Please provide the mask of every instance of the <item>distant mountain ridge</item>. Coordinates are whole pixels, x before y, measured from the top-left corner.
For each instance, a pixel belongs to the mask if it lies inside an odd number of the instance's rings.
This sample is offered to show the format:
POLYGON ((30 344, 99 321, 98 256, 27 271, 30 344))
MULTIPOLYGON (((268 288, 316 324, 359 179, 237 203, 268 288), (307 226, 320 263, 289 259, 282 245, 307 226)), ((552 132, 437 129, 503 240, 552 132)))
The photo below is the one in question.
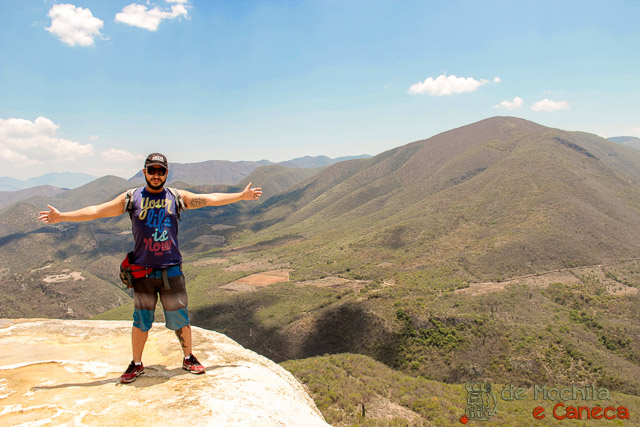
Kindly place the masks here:
POLYGON ((631 136, 621 136, 617 137, 614 137, 608 138, 610 141, 634 148, 635 149, 640 150, 640 138, 635 137, 631 136))
MULTIPOLYGON (((275 163, 265 160, 255 162, 249 161, 234 162, 221 160, 213 160, 195 163, 170 163, 169 170, 168 182, 183 182, 195 185, 234 185, 239 183, 260 167, 278 165, 290 168, 316 168, 331 165, 352 158, 352 157, 342 157, 334 159, 324 156, 307 156, 279 163, 275 163)), ((141 170, 129 180, 135 182, 143 182, 143 175, 141 170)), ((371 157, 367 155, 353 156, 353 158, 371 157)))
POLYGON ((73 189, 88 183, 96 179, 98 177, 92 175, 79 173, 64 172, 62 173, 49 173, 39 177, 32 178, 25 180, 20 180, 8 177, 0 177, 0 191, 15 191, 22 190, 38 186, 46 185, 65 189, 63 188, 73 189))
POLYGON ((46 197, 54 197, 59 194, 68 190, 66 190, 51 186, 37 186, 21 190, 11 191, 0 191, 0 209, 8 206, 14 203, 37 196, 46 197))
POLYGON ((279 165, 296 168, 316 168, 320 167, 327 166, 344 161, 356 159, 368 158, 373 156, 367 155, 359 155, 357 156, 350 156, 340 157, 333 159, 326 156, 306 156, 294 159, 288 161, 280 162, 279 165))
MULTIPOLYGON (((339 162, 356 158, 366 158, 372 156, 365 155, 332 158, 325 156, 306 156, 282 162, 275 163, 265 160, 255 162, 249 161, 234 162, 221 160, 215 160, 193 163, 171 163, 168 182, 177 181, 186 182, 193 185, 231 185, 238 184, 258 168, 271 165, 279 165, 291 168, 316 168, 330 165, 339 162)), ((99 178, 88 174, 65 172, 63 173, 49 173, 41 176, 23 180, 10 177, 0 177, 0 192, 8 192, 24 190, 40 186, 56 187, 60 189, 75 189, 99 178)), ((141 170, 128 180, 137 184, 144 182, 141 170)), ((0 195, 0 205, 2 204, 0 195)))
POLYGON ((616 137, 611 137, 607 139, 611 141, 617 143, 624 144, 625 142, 636 141, 640 141, 640 138, 635 137, 631 136, 620 136, 616 137))

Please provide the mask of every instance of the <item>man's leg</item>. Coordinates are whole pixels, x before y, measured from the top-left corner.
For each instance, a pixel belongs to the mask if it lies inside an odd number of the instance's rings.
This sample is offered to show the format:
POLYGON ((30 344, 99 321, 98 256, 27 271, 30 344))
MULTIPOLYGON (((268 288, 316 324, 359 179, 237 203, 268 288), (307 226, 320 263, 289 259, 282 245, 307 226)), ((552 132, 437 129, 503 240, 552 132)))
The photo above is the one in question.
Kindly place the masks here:
POLYGON ((178 337, 183 350, 184 356, 183 365, 183 369, 188 371, 194 374, 202 374, 206 371, 204 367, 192 353, 192 337, 190 324, 175 331, 178 337))
POLYGON ((163 306, 167 328, 174 330, 179 340, 184 354, 183 369, 195 374, 201 374, 205 372, 205 368, 200 363, 192 354, 192 336, 188 311, 188 298, 183 275, 170 277, 170 290, 160 289, 160 298, 163 306))
POLYGON ((134 321, 132 329, 132 345, 133 361, 140 364, 149 329, 153 326, 155 307, 157 303, 158 294, 151 279, 142 278, 134 280, 134 313, 133 317, 134 321))
POLYGON ((146 341, 148 337, 148 331, 143 331, 139 328, 133 325, 132 330, 132 341, 133 361, 136 363, 141 363, 142 357, 143 352, 146 341))
POLYGON ((192 352, 192 348, 191 331, 190 324, 175 331, 176 334, 180 342, 185 357, 188 357, 192 352))
POLYGON ((188 298, 183 274, 175 277, 169 277, 170 289, 160 289, 159 293, 165 316, 166 326, 169 329, 174 330, 180 342, 185 357, 189 356, 192 351, 192 346, 190 322, 188 311, 188 298))
POLYGON ((157 296, 155 293, 149 294, 149 290, 140 279, 134 282, 134 315, 133 313, 134 322, 131 334, 133 359, 126 371, 120 378, 121 383, 129 383, 134 381, 140 375, 144 373, 144 367, 142 363, 142 354, 148 335, 148 331, 151 327, 153 322, 155 305, 157 301, 157 296))

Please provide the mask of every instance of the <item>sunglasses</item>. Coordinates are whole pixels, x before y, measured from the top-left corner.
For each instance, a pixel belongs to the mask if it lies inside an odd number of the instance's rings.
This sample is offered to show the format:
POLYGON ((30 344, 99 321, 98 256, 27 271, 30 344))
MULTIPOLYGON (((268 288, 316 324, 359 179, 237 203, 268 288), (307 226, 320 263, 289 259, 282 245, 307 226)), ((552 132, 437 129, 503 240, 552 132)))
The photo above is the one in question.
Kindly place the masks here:
POLYGON ((164 176, 167 172, 168 171, 164 168, 160 167, 147 167, 146 169, 148 174, 153 176, 154 175, 158 174, 160 176, 164 176))

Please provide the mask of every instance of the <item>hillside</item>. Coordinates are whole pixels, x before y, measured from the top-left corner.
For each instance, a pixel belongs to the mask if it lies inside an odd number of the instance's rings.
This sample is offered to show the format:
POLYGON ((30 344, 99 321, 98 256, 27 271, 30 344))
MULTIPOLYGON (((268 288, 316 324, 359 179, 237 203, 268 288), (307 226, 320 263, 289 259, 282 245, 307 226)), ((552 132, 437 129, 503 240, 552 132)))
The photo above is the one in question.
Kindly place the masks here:
POLYGON ((285 192, 301 182, 317 174, 323 168, 300 168, 288 167, 280 165, 271 165, 269 166, 263 166, 255 170, 238 184, 239 187, 245 187, 250 181, 255 186, 261 186, 263 189, 263 195, 260 202, 263 202, 275 195, 285 192))
MULTIPOLYGON (((257 246, 241 247, 190 257, 184 266, 190 300, 191 321, 200 327, 213 328, 270 359, 281 362, 311 389, 317 404, 330 422, 357 418, 359 411, 357 400, 372 412, 381 406, 404 419, 412 419, 418 413, 426 420, 446 420, 452 415, 447 408, 458 405, 455 396, 466 381, 489 381, 495 384, 517 384, 527 388, 537 385, 594 384, 631 395, 640 396, 640 292, 640 261, 630 261, 608 266, 585 267, 515 279, 505 283, 465 283, 451 277, 451 271, 440 267, 390 275, 382 281, 354 279, 347 274, 312 280, 295 280, 294 255, 278 257, 274 254, 296 246, 295 240, 283 239, 257 246), (442 396, 443 402, 425 402, 418 393, 419 388, 442 396), (353 355, 351 363, 345 353, 359 353, 383 363, 396 373, 353 355), (459 385, 437 393, 428 383, 433 381, 459 385), (313 360, 296 362, 311 356, 313 360)), ((133 308, 131 303, 100 315, 96 319, 129 319, 133 308)), ((504 420, 522 419, 521 407, 504 420)), ((163 321, 162 313, 158 309, 155 321, 163 321)))
POLYGON ((117 177, 104 177, 76 189, 66 191, 54 196, 34 196, 12 205, 0 212, 0 298, 8 302, 0 308, 0 317, 46 317, 70 319, 83 319, 121 305, 130 299, 118 278, 118 263, 131 246, 130 224, 124 216, 110 220, 103 220, 87 223, 64 223, 48 226, 37 220, 38 212, 45 209, 50 204, 64 211, 103 202, 112 198, 129 187, 128 181, 117 177))
POLYGON ((57 187, 46 185, 15 191, 0 191, 0 210, 10 205, 36 196, 43 197, 53 197, 65 191, 67 191, 57 187))
POLYGON ((303 247, 308 257, 320 256, 335 260, 336 266, 327 270, 332 273, 345 273, 339 260, 349 259, 359 274, 371 275, 370 267, 358 268, 356 260, 365 253, 370 265, 385 262, 401 263, 405 269, 422 268, 438 263, 454 266, 468 279, 494 279, 573 265, 593 264, 607 260, 631 258, 640 251, 640 153, 593 135, 548 128, 516 118, 492 118, 388 151, 371 159, 350 161, 331 166, 286 193, 273 198, 262 206, 259 215, 265 224, 272 224, 256 236, 272 237, 285 232, 310 237, 303 247))

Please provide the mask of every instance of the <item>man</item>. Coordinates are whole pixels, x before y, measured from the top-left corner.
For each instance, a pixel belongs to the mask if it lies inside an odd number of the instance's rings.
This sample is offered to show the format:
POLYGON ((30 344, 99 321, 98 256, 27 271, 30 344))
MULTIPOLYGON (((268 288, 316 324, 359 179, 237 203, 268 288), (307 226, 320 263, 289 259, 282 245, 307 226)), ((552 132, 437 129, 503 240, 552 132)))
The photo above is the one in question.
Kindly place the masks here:
MULTIPOLYGON (((131 264, 144 270, 145 277, 133 279, 134 299, 134 321, 132 329, 132 344, 133 360, 121 378, 121 382, 128 383, 133 381, 144 372, 142 354, 154 317, 154 312, 159 294, 165 315, 167 328, 174 330, 180 342, 184 354, 183 369, 195 374, 204 374, 204 368, 192 353, 191 330, 187 307, 187 296, 184 278, 181 269, 182 258, 178 245, 178 201, 171 191, 164 187, 169 171, 167 158, 159 153, 152 153, 146 159, 143 171, 147 186, 138 188, 129 196, 126 191, 109 202, 69 212, 62 212, 49 205, 49 211, 40 212, 39 220, 49 224, 67 221, 85 221, 121 215, 131 206, 132 227, 135 244, 133 255, 129 260, 131 264), (131 204, 126 203, 130 197, 131 204)), ((220 206, 244 200, 258 200, 262 194, 261 188, 251 188, 250 182, 241 193, 224 193, 196 194, 183 190, 177 190, 187 209, 197 209, 206 206, 220 206)))

